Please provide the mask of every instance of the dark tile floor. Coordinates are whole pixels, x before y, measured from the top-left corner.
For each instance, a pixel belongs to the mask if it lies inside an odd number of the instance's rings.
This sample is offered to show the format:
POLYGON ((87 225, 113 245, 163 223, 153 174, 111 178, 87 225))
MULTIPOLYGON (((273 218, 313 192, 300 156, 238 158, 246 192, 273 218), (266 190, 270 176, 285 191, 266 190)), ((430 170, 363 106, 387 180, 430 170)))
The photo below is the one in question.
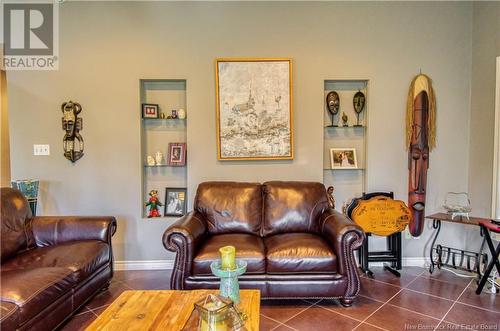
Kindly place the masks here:
MULTIPOLYGON (((362 278, 362 288, 359 296, 351 308, 343 308, 336 300, 262 301, 260 331, 289 331, 366 330, 498 330, 500 326, 500 295, 483 292, 479 297, 474 293, 476 286, 474 279, 462 278, 445 271, 438 271, 431 275, 423 268, 407 267, 402 270, 402 278, 397 278, 383 270, 374 268, 376 279, 362 278)), ((76 314, 61 330, 67 331, 72 330, 83 330, 112 302, 125 290, 136 289, 169 289, 170 271, 117 271, 108 291, 102 292, 76 314)))

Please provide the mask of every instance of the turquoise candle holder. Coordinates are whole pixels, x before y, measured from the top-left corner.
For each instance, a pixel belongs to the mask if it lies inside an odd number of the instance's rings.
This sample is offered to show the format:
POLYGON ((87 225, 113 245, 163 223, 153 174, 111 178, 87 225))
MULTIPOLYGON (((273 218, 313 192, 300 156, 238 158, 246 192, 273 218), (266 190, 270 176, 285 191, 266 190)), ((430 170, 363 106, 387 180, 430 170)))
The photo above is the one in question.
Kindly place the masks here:
POLYGON ((242 275, 246 270, 247 266, 247 262, 242 260, 236 260, 236 268, 231 270, 227 270, 221 269, 221 260, 213 261, 210 266, 213 274, 220 278, 220 295, 223 297, 230 298, 237 305, 240 301, 238 276, 242 275))

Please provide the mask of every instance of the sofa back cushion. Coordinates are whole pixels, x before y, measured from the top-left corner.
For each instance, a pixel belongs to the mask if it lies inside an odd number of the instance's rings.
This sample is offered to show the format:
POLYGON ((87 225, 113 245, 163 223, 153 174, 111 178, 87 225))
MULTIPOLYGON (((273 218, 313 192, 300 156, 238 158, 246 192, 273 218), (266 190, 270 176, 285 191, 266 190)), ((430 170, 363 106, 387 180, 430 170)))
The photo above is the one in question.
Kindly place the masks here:
POLYGON ((2 262, 15 255, 19 251, 24 250, 28 248, 28 231, 30 231, 26 223, 32 217, 31 210, 26 199, 19 190, 6 187, 2 187, 1 190, 1 203, 0 207, 1 213, 1 258, 2 262))
POLYGON ((264 210, 263 217, 263 236, 268 236, 281 233, 291 233, 296 232, 317 233, 319 230, 319 219, 321 214, 329 205, 326 190, 323 184, 315 182, 284 182, 275 181, 263 183, 263 188, 264 210))
POLYGON ((194 209, 203 215, 207 221, 208 232, 212 234, 231 233, 247 233, 259 235, 262 221, 262 198, 261 185, 257 183, 221 182, 204 182, 199 185, 195 199, 194 205, 194 209))

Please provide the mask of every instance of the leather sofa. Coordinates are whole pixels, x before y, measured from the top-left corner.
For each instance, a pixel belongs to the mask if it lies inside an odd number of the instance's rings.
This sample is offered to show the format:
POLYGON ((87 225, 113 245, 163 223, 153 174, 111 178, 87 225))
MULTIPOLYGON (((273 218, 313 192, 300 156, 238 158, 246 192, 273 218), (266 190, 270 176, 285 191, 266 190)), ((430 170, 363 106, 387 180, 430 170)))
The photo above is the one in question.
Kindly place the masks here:
POLYGON ((264 183, 206 182, 199 185, 194 202, 194 210, 178 220, 166 230, 162 239, 166 249, 177 253, 171 279, 171 289, 219 288, 219 280, 211 274, 210 263, 219 258, 218 248, 230 244, 236 247, 237 258, 247 261, 247 272, 239 278, 240 287, 260 289, 262 298, 338 298, 344 306, 350 306, 359 291, 360 285, 353 251, 361 245, 365 236, 361 228, 346 217, 329 206, 327 193, 323 184, 311 182, 273 182, 264 183))
POLYGON ((116 229, 116 220, 112 217, 33 217, 27 201, 19 191, 11 188, 1 188, 1 258, 0 277, 1 281, 0 298, 0 330, 52 330, 58 327, 80 307, 102 289, 107 287, 113 275, 113 259, 111 238, 116 229))

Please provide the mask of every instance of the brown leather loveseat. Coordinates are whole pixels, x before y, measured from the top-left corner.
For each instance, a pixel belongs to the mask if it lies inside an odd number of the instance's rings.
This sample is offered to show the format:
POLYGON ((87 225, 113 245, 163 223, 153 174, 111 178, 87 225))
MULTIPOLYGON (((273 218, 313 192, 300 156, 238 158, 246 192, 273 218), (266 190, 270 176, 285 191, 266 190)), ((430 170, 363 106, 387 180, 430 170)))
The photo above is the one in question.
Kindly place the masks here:
POLYGON ((113 274, 113 260, 111 238, 116 229, 116 220, 112 217, 32 217, 27 201, 19 191, 9 188, 1 188, 1 264, 0 271, 1 285, 0 294, 1 330, 53 330, 100 290, 108 286, 113 274))
POLYGON ((241 288, 260 288, 262 298, 339 298, 343 306, 350 306, 358 292, 360 285, 353 251, 361 245, 364 238, 361 228, 340 213, 329 207, 327 192, 323 184, 310 182, 275 182, 266 183, 206 182, 199 185, 194 203, 194 210, 169 227, 163 237, 164 247, 177 253, 171 280, 171 289, 219 288, 219 280, 211 274, 210 263, 219 257, 218 248, 227 245, 235 245, 238 258, 247 261, 247 272, 239 278, 241 288))

